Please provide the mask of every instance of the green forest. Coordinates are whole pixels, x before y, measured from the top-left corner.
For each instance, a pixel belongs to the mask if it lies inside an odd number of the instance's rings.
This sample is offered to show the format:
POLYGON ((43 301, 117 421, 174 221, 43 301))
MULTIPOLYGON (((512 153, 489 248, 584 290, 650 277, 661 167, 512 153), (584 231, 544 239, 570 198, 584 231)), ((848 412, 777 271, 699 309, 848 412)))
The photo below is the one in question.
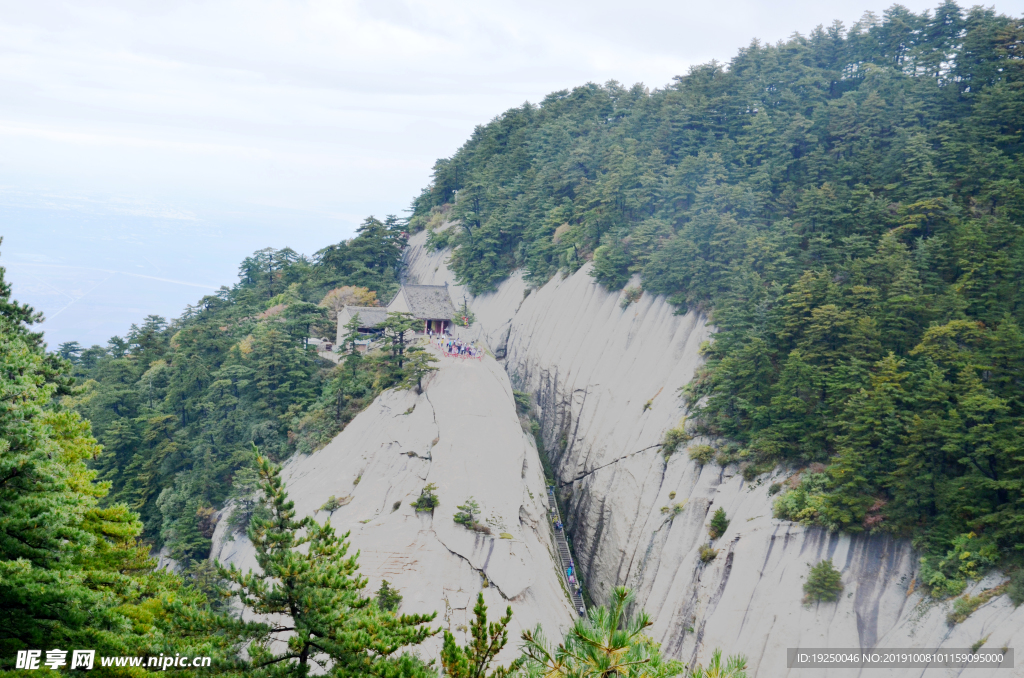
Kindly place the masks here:
POLYGON ((403 380, 393 365, 364 361, 344 368, 319 357, 308 344, 309 337, 336 338, 329 302, 340 289, 356 293, 365 305, 388 299, 395 293, 405 225, 393 216, 382 221, 369 217, 351 240, 326 247, 309 258, 290 250, 263 249, 240 263, 238 283, 204 298, 171 323, 152 315, 106 345, 83 348, 74 343, 61 345, 56 353, 69 362, 77 385, 62 403, 87 418, 104 451, 93 464, 100 480, 111 484, 105 504, 123 503, 140 514, 145 529, 142 536, 159 548, 166 545, 175 559, 184 564, 200 564, 209 553, 214 522, 211 515, 234 493, 251 491, 253 474, 250 446, 254 443, 271 459, 282 460, 296 450, 308 452, 320 447, 382 390, 403 380))
POLYGON ((707 362, 684 392, 696 431, 714 439, 719 462, 742 461, 748 479, 782 464, 805 470, 801 484, 778 497, 776 515, 841 531, 885 530, 912 537, 926 557, 924 579, 940 595, 957 593, 967 578, 1005 558, 1024 556, 1024 238, 1024 162, 1024 27, 1022 20, 948 2, 919 16, 896 4, 880 17, 869 13, 848 29, 838 22, 775 45, 752 42, 729 62, 698 65, 663 89, 592 84, 548 95, 540 104, 512 109, 480 127, 453 157, 436 162, 433 183, 415 200, 411 229, 428 228, 430 247, 454 247, 451 263, 460 281, 478 293, 490 289, 513 269, 522 268, 535 286, 591 262, 594 279, 613 291, 624 288, 637 275, 644 291, 666 295, 680 310, 707 313, 718 332, 705 350, 707 362))

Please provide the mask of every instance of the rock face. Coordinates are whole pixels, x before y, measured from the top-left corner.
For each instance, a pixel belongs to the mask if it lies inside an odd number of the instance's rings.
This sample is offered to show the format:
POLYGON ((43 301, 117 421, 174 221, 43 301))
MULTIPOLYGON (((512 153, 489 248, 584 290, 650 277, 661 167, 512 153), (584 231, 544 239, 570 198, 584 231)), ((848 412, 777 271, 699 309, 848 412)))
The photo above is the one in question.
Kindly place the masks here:
POLYGON ((176 574, 182 570, 181 564, 171 556, 169 547, 165 544, 159 551, 151 552, 149 556, 156 558, 157 562, 155 567, 159 570, 165 570, 176 574))
MULTIPOLYGON (((285 464, 283 477, 298 514, 329 518, 320 508, 332 495, 346 503, 330 517, 338 532, 351 531, 352 550, 359 549, 360 572, 370 580, 366 592, 373 593, 385 578, 404 595, 401 612, 420 613, 439 612, 435 624, 450 630, 464 643, 478 591, 483 591, 492 621, 504 613, 507 604, 514 608, 509 645, 499 659, 505 663, 515 656, 519 632, 540 623, 554 635, 575 618, 556 564, 552 533, 546 517, 546 487, 535 443, 520 425, 507 376, 493 359, 463 361, 440 357, 440 370, 426 378, 422 395, 409 391, 386 391, 325 448, 311 455, 294 457, 285 464), (492 536, 472 531, 452 521, 456 507, 473 495, 492 536), (411 506, 427 483, 436 483, 440 505, 431 513, 416 512, 411 506)), ((247 569, 256 566, 252 544, 241 533, 228 540, 226 520, 219 523, 211 557, 247 569)), ((420 647, 425 659, 439 656, 441 638, 435 637, 420 647)))
MULTIPOLYGON (((1024 647, 1024 606, 1015 610, 1006 596, 994 597, 961 623, 950 628, 945 619, 952 603, 934 603, 916 591, 917 558, 907 542, 876 536, 835 535, 772 518, 769 486, 783 477, 744 481, 735 467, 699 466, 681 448, 665 462, 660 447, 665 431, 681 424, 686 413, 678 393, 700 364, 700 345, 713 334, 704 317, 691 313, 680 316, 664 300, 647 294, 623 309, 623 295, 596 286, 586 266, 570 277, 554 279, 528 294, 521 274, 514 274, 493 292, 475 297, 455 286, 452 295, 458 304, 465 293, 478 321, 467 333, 484 341, 503 361, 513 386, 534 395, 546 450, 552 458, 580 570, 596 603, 602 603, 614 585, 630 585, 655 622, 652 635, 672 657, 706 663, 714 647, 747 655, 750 676, 852 675, 852 671, 786 669, 786 648, 966 648, 988 636, 985 648, 1024 647), (844 589, 839 603, 804 605, 802 587, 810 566, 829 557, 842 573, 844 589), (719 552, 709 563, 701 563, 699 548, 709 543, 707 524, 716 508, 724 507, 732 524, 711 546, 719 552)), ((444 252, 428 253, 423 248, 425 233, 412 237, 406 259, 408 277, 421 284, 453 283, 444 252)), ((871 670, 870 676, 953 675, 945 670, 871 670)), ((970 669, 965 675, 1024 675, 1024 671, 970 669)), ((974 595, 1003 581, 995 574, 967 592, 974 595)))

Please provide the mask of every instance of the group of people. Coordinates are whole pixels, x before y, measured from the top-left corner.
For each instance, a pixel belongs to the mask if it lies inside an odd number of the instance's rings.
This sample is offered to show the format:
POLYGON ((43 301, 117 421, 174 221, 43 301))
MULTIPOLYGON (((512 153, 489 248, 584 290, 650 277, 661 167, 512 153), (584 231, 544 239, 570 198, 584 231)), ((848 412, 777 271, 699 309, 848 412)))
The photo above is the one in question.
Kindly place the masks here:
POLYGON ((432 339, 445 355, 449 357, 470 358, 481 358, 481 352, 478 348, 466 342, 461 339, 452 337, 446 334, 433 334, 432 339))
MULTIPOLYGON (((570 586, 576 594, 582 596, 582 584, 576 579, 574 565, 570 557, 569 565, 566 569, 566 574, 567 580, 570 586)), ((557 532, 563 530, 563 524, 558 518, 556 510, 552 507, 550 510, 552 525, 557 532)), ((577 610, 581 616, 585 615, 585 609, 581 607, 577 610)))

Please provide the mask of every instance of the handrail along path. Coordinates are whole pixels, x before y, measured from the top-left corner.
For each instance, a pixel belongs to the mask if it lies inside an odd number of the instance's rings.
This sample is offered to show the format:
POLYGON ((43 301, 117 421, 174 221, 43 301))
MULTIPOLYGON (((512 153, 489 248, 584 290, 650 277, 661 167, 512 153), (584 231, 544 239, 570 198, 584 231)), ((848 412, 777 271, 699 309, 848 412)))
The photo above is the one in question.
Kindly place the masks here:
POLYGON ((572 567, 573 576, 579 581, 579 574, 575 567, 565 536, 564 525, 561 519, 554 493, 554 487, 548 486, 549 516, 561 564, 560 570, 576 612, 582 617, 585 613, 586 607, 580 589, 570 581, 568 571, 572 567), (563 526, 561 530, 555 526, 559 523, 563 526))

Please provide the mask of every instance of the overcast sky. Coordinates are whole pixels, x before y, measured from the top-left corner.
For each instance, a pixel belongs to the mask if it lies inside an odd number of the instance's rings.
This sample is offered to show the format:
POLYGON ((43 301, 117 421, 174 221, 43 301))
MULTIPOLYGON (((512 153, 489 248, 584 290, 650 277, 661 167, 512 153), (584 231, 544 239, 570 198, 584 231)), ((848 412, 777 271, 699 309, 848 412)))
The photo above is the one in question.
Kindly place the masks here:
MULTIPOLYGON (((258 248, 290 246, 306 254, 349 236, 366 215, 400 214, 428 181, 433 161, 451 155, 474 129, 506 109, 585 82, 615 80, 661 87, 696 63, 728 59, 754 37, 770 43, 838 19, 850 26, 868 9, 880 14, 891 3, 874 0, 725 2, 566 2, 259 0, 61 2, 0 0, 0 253, 17 297, 46 312, 47 342, 102 343, 151 312, 171 317, 212 289, 235 281, 239 260, 258 248)), ((996 2, 999 12, 1020 16, 1024 0, 996 2)), ((903 4, 918 12, 939 3, 914 1, 903 4)))

